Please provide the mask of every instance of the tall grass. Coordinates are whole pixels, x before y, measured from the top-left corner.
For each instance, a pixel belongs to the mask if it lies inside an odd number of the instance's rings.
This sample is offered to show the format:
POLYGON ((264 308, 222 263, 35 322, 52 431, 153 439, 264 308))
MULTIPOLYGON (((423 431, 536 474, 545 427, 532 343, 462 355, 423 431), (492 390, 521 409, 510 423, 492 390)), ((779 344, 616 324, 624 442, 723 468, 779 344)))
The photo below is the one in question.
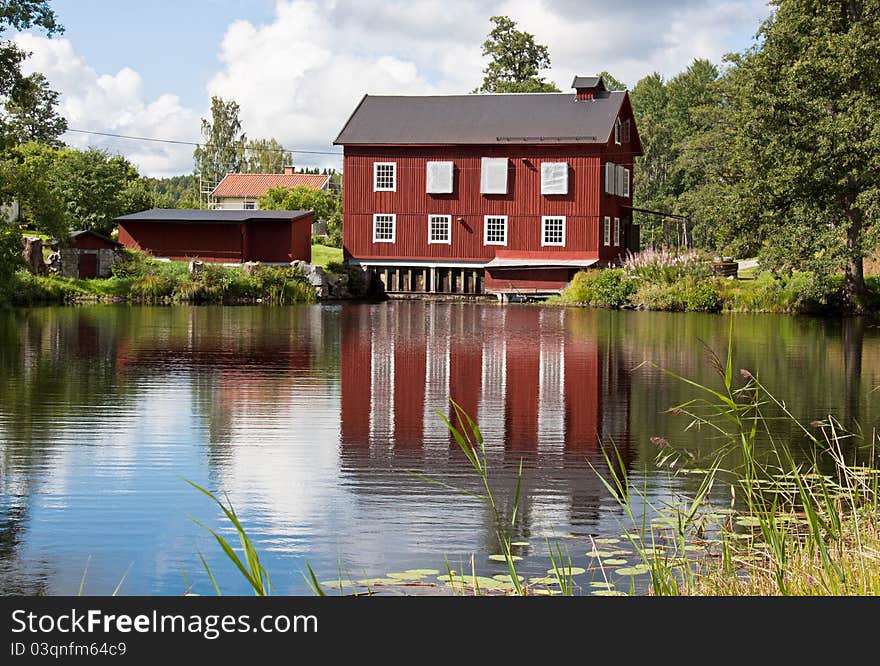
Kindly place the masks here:
POLYGON ((656 506, 633 484, 615 451, 606 451, 609 479, 595 470, 611 495, 616 498, 637 537, 631 542, 651 572, 651 592, 656 595, 801 595, 847 595, 880 594, 880 524, 878 520, 880 471, 858 463, 860 457, 876 462, 874 434, 865 450, 858 435, 845 431, 833 417, 807 428, 747 369, 735 374, 730 346, 725 361, 714 355, 712 360, 722 379, 720 389, 702 385, 664 369, 665 373, 692 387, 698 396, 669 410, 688 419, 688 426, 718 437, 721 443, 707 464, 692 452, 673 448, 665 439, 655 441, 660 448, 656 464, 675 472, 694 470, 702 477, 698 488, 688 496, 677 496, 666 506, 656 506), (798 462, 788 443, 776 438, 772 424, 780 421, 792 424, 808 445, 808 462, 798 462), (716 507, 710 499, 717 484, 727 485, 732 499, 730 508, 716 507), (634 509, 643 502, 654 514, 666 516, 659 530, 634 509), (700 556, 692 556, 696 543, 706 547, 700 556))

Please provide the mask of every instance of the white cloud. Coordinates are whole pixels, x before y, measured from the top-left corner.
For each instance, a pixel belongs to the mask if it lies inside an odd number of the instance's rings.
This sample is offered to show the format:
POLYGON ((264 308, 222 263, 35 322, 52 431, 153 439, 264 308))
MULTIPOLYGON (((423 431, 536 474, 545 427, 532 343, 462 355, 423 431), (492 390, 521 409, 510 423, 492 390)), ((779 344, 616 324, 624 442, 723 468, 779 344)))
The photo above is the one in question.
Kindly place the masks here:
MULTIPOLYGON (((243 19, 231 23, 218 49, 219 68, 207 83, 203 109, 186 109, 174 94, 146 100, 140 75, 127 67, 113 74, 98 74, 80 57, 68 40, 21 35, 16 39, 34 54, 27 67, 46 73, 54 87, 64 93, 62 108, 72 127, 163 138, 196 139, 201 115, 205 114, 210 94, 238 100, 245 131, 253 138, 273 136, 288 147, 326 152, 363 94, 419 94, 468 92, 480 83, 484 64, 480 51, 492 15, 507 14, 549 47, 554 67, 546 75, 565 90, 574 74, 593 74, 606 69, 630 85, 655 69, 668 78, 684 68, 697 56, 719 62, 726 51, 746 47, 745 39, 769 13, 765 0, 634 0, 630 2, 604 3, 575 0, 478 0, 464 3, 447 0, 383 0, 369 3, 356 0, 278 0, 273 20, 261 25, 243 19)), ((191 149, 109 140, 104 144, 123 151, 147 174, 186 173, 191 169, 191 149)), ((339 166, 336 157, 302 154, 293 156, 298 165, 339 166)), ((79 146, 87 140, 69 134, 69 142, 79 146)))
MULTIPOLYGON (((177 96, 166 93, 151 101, 145 98, 142 76, 126 66, 114 74, 99 74, 78 55, 68 39, 50 39, 22 32, 14 40, 32 56, 24 63, 25 74, 37 71, 46 74, 52 88, 62 93, 60 112, 68 119, 69 128, 153 138, 189 139, 197 136, 199 113, 182 106, 177 96)), ((135 164, 142 173, 152 175, 172 175, 192 170, 192 147, 118 139, 69 132, 63 139, 75 147, 95 146, 123 154, 135 164)))

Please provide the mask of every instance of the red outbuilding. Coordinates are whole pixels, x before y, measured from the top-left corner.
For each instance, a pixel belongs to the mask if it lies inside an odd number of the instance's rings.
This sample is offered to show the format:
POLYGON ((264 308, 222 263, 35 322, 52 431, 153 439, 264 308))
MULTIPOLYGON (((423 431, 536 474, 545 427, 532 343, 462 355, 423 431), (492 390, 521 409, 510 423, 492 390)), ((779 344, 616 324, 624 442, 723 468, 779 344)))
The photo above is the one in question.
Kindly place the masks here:
POLYGON ((197 258, 205 261, 229 263, 240 263, 252 261, 266 263, 289 263, 295 260, 310 262, 312 211, 293 211, 154 209, 116 218, 119 229, 118 240, 126 248, 144 251, 156 257, 180 260, 197 258))
POLYGON ((364 96, 334 143, 344 146, 343 244, 346 261, 368 267, 379 276, 388 292, 548 294, 560 291, 578 269, 616 263, 628 248, 638 248, 638 227, 632 224, 633 158, 643 153, 627 91, 607 91, 601 77, 575 77, 572 93, 497 94, 436 96, 364 96))

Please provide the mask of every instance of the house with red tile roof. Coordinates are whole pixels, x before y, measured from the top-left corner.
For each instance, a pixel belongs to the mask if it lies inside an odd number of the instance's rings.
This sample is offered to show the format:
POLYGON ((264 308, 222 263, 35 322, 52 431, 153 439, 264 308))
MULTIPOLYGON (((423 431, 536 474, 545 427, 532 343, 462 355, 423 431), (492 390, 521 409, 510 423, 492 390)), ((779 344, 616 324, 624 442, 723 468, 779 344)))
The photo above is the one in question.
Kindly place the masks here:
POLYGON ((250 173, 228 173, 212 192, 212 196, 216 201, 216 208, 226 210, 255 210, 259 208, 258 199, 270 189, 278 187, 293 188, 299 186, 305 186, 319 190, 329 190, 331 175, 295 173, 293 166, 286 166, 282 174, 250 173))

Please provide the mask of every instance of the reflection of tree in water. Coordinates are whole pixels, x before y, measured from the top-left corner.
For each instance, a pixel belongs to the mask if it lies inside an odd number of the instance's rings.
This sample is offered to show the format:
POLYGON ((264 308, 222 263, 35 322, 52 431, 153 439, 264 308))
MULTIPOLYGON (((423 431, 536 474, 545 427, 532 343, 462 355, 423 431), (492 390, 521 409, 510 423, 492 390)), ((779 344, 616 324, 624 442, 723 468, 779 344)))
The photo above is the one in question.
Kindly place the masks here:
POLYGON ((84 435, 90 424, 113 422, 115 413, 129 413, 138 407, 140 398, 162 386, 178 388, 181 378, 192 392, 192 414, 206 424, 209 466, 222 463, 229 455, 228 447, 238 420, 250 412, 284 409, 301 383, 309 381, 317 373, 334 376, 338 367, 338 308, 196 308, 104 307, 36 309, 1 313, 0 331, 0 488, 5 498, 15 498, 0 505, 0 569, 4 591, 20 590, 29 594, 45 590, 45 575, 32 573, 39 568, 51 573, 53 566, 21 563, 18 554, 26 538, 30 506, 45 480, 56 472, 58 442, 72 444, 87 447, 96 443, 84 435))

